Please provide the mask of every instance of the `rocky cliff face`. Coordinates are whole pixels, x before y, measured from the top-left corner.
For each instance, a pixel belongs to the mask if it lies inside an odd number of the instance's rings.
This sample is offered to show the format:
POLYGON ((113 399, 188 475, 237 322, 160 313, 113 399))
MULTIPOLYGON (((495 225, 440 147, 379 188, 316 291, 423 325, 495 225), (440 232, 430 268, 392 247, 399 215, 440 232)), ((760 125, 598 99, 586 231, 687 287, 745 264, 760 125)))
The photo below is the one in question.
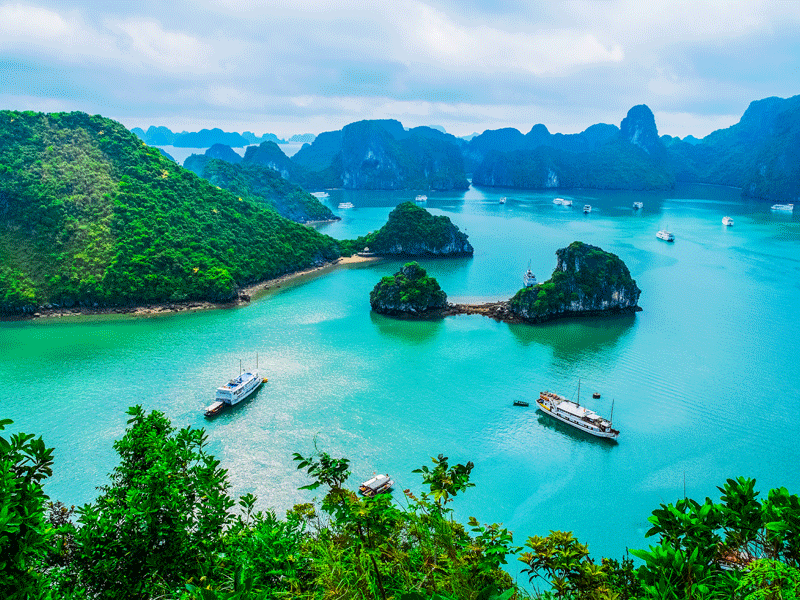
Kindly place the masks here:
POLYGON ((640 148, 649 154, 654 155, 664 152, 664 146, 659 137, 653 113, 646 105, 637 105, 630 109, 620 125, 620 136, 626 141, 640 148))
POLYGON ((445 216, 433 216, 426 210, 411 202, 399 204, 389 215, 387 222, 379 231, 364 238, 364 245, 369 247, 370 251, 379 255, 412 256, 459 256, 472 255, 474 251, 465 234, 445 216))
POLYGON ((213 158, 236 164, 242 161, 242 156, 233 150, 230 146, 222 144, 214 144, 206 150, 205 155, 210 158, 213 158))
POLYGON ((510 309, 512 313, 528 321, 539 322, 561 317, 610 313, 633 312, 638 310, 638 300, 641 292, 624 262, 615 255, 604 251, 597 247, 575 241, 566 248, 557 250, 558 263, 550 280, 540 285, 520 290, 510 301, 510 309))
POLYGON ((391 315, 419 315, 428 311, 447 308, 447 297, 435 279, 427 276, 425 269, 415 262, 405 265, 393 276, 383 278, 373 289, 370 294, 370 305, 375 312, 391 315))

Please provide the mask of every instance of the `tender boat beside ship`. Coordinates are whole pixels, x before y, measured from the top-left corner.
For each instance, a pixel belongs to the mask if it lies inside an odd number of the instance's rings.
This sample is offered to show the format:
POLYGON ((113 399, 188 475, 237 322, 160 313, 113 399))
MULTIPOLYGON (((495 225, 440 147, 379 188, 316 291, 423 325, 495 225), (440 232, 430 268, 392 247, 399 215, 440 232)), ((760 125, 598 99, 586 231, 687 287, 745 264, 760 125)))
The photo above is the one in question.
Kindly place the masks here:
MULTIPOLYGON (((540 393, 537 405, 544 413, 575 428, 597 437, 616 440, 620 432, 613 428, 611 419, 607 420, 596 413, 582 406, 577 402, 573 402, 555 393, 545 391, 540 393)), ((612 408, 612 419, 613 417, 613 406, 612 408)))
POLYGON ((388 474, 379 474, 359 485, 359 492, 363 495, 369 497, 373 497, 379 494, 389 492, 394 484, 394 482, 388 474))

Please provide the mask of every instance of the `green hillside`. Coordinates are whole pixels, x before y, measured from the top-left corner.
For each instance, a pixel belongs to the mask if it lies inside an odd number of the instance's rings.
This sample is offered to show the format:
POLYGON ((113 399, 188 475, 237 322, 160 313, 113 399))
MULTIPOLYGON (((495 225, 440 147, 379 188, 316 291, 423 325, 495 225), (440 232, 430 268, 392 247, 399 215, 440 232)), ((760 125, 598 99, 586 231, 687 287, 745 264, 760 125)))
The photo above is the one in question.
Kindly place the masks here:
POLYGON ((224 191, 165 158, 157 149, 148 147, 122 125, 106 118, 78 113, 44 113, 4 111, 0 112, 0 311, 7 313, 30 311, 38 304, 81 305, 112 305, 201 299, 224 300, 235 297, 237 287, 338 257, 337 241, 283 218, 267 205, 224 191))

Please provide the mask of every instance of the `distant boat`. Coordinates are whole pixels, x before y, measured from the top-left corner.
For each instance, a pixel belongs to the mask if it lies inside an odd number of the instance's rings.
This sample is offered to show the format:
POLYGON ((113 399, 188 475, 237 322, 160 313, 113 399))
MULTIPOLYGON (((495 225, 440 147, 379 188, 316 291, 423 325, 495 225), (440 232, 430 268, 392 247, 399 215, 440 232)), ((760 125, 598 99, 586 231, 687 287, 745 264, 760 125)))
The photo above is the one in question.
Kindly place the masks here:
POLYGON ((591 205, 587 204, 585 206, 584 204, 583 210, 584 214, 590 213, 592 210, 592 209, 591 205))
POLYGON ((533 287, 533 286, 537 285, 537 281, 535 277, 530 268, 530 263, 529 266, 523 277, 523 284, 525 288, 533 287))
POLYGON ((506 197, 502 197, 499 199, 499 203, 501 204, 505 204, 507 199, 506 197))
POLYGON ((656 233, 657 238, 661 239, 668 242, 674 242, 674 235, 666 230, 661 230, 656 233))
POLYGON ((726 216, 722 218, 722 223, 727 226, 731 226, 734 224, 734 220, 730 217, 726 216))
POLYGON ((643 208, 643 203, 638 201, 634 202, 633 203, 633 209, 637 210, 643 208))
POLYGON ((553 200, 553 204, 565 206, 572 206, 572 200, 568 200, 561 198, 556 198, 553 200))
POLYGON ((314 196, 319 199, 328 198, 330 194, 324 191, 320 191, 322 192, 312 192, 311 195, 314 196))
POLYGON ((793 211, 794 205, 794 204, 789 203, 791 204, 775 204, 771 206, 771 210, 784 211, 793 211))
POLYGON ((354 204, 351 202, 343 202, 338 204, 338 208, 341 209, 345 209, 354 208, 354 204))
MULTIPOLYGON (((579 404, 580 383, 579 382, 577 402, 573 402, 555 393, 545 391, 541 393, 536 405, 546 414, 577 429, 598 437, 616 440, 620 432, 612 428, 612 419, 606 419, 579 404)), ((613 419, 613 403, 612 405, 612 417, 613 419)))
POLYGON ((428 197, 425 195, 417 195, 415 199, 416 202, 423 202, 427 201, 428 197))
POLYGON ((359 486, 359 490, 362 495, 369 497, 373 497, 379 494, 389 492, 392 488, 394 482, 388 474, 380 474, 364 482, 359 486))

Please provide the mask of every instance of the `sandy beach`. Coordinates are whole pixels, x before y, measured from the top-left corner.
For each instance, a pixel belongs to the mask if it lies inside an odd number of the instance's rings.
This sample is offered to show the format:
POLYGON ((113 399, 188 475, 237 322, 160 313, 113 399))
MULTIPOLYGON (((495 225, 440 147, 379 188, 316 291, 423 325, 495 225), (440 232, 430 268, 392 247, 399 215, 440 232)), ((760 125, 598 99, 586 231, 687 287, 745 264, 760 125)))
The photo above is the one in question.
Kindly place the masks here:
POLYGON ((355 255, 349 257, 342 257, 333 261, 308 269, 297 271, 262 281, 240 289, 238 297, 230 302, 218 303, 207 301, 198 301, 172 302, 135 306, 52 308, 38 310, 32 314, 0 317, 0 321, 10 321, 46 318, 112 314, 144 316, 224 308, 232 308, 243 306, 276 290, 291 282, 297 282, 324 274, 340 267, 362 263, 379 261, 381 257, 366 257, 355 255))

